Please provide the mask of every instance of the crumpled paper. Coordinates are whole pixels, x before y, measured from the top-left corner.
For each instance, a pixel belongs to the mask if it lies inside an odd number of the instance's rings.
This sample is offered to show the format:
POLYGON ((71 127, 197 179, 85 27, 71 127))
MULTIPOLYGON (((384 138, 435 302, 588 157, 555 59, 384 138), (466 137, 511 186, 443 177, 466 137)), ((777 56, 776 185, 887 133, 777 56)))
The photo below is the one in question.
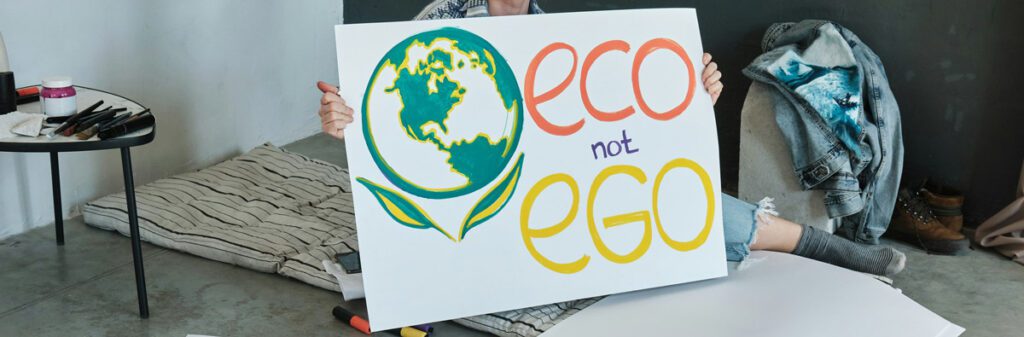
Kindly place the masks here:
POLYGON ((44 114, 36 113, 27 113, 15 111, 7 114, 0 115, 0 139, 10 138, 18 136, 36 137, 39 135, 46 117, 44 114))

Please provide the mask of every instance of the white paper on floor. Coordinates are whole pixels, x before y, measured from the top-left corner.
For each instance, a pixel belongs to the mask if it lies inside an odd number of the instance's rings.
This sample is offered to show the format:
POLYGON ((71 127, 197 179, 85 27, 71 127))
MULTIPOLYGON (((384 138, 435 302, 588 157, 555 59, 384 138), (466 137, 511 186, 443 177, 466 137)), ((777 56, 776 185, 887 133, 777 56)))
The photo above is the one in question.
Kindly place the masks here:
POLYGON ((344 271, 342 266, 329 260, 323 260, 322 263, 325 269, 325 271, 335 277, 338 282, 344 300, 348 301, 365 298, 365 295, 361 273, 349 274, 344 271))
POLYGON ((900 291, 866 275, 793 255, 759 251, 750 256, 763 260, 740 271, 730 268, 730 276, 724 278, 610 296, 563 321, 546 332, 542 337, 583 336, 663 336, 676 335, 699 336, 752 336, 773 337, 830 336, 956 337, 963 333, 965 329, 946 320, 905 296, 900 291))

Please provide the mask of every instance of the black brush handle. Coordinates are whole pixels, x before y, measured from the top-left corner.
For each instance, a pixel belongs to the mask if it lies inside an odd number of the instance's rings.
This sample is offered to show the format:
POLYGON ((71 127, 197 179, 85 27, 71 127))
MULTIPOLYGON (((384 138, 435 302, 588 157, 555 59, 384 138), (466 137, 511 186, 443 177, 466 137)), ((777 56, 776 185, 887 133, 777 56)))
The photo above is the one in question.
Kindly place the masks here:
POLYGON ((115 117, 117 112, 112 110, 108 110, 108 111, 100 113, 87 119, 80 122, 75 128, 80 131, 83 131, 100 122, 108 120, 115 117))
POLYGON ((123 114, 112 119, 107 121, 102 122, 98 124, 98 129, 103 130, 122 122, 133 116, 129 113, 127 114, 123 114))
POLYGON ((147 115, 118 125, 112 126, 105 130, 99 131, 99 138, 104 139, 113 138, 127 134, 153 126, 155 123, 155 119, 153 115, 147 115))
POLYGON ((52 137, 53 135, 61 133, 70 127, 80 118, 84 115, 90 114, 101 105, 103 104, 103 100, 100 100, 79 113, 73 115, 69 118, 55 130, 51 132, 48 136, 52 137))

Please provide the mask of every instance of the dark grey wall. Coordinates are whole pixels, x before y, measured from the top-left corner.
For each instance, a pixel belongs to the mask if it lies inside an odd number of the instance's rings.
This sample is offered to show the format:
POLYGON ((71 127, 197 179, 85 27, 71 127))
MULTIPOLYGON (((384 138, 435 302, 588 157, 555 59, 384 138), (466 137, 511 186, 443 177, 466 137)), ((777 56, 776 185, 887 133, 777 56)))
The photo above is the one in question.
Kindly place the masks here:
MULTIPOLYGON (((626 0, 540 1, 547 12, 559 12, 658 7, 697 7, 704 47, 715 56, 723 71, 726 90, 716 107, 722 148, 723 180, 727 188, 735 188, 738 167, 739 113, 750 82, 739 70, 760 53, 760 37, 765 28, 773 22, 824 19, 836 21, 858 34, 883 60, 902 112, 906 151, 904 175, 905 182, 927 178, 964 190, 967 196, 966 215, 975 224, 997 211, 1012 199, 1024 156, 1024 95, 1019 88, 1024 57, 1024 1, 974 0, 970 1, 880 0, 825 1, 821 0, 689 0, 662 0, 630 1, 626 0)), ((355 0, 345 2, 345 23, 354 23, 408 20, 430 1, 418 0, 396 0, 380 1, 355 0)))

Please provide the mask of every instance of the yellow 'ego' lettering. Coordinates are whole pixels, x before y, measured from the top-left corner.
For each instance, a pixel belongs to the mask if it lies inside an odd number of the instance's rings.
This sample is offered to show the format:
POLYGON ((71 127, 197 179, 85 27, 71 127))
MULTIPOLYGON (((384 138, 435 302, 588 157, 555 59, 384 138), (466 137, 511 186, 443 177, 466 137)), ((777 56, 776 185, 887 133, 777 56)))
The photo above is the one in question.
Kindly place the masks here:
POLYGON ((575 261, 567 263, 561 263, 550 260, 541 254, 532 243, 534 238, 547 238, 558 234, 570 225, 578 213, 579 195, 579 189, 575 180, 569 175, 562 173, 556 173, 541 179, 536 185, 531 188, 525 197, 521 207, 520 220, 524 244, 531 255, 546 268, 560 273, 569 274, 575 273, 585 268, 591 256, 585 255, 575 261), (539 194, 555 183, 565 183, 571 189, 572 197, 571 208, 563 220, 552 226, 540 229, 529 228, 529 217, 534 203, 539 194))
POLYGON ((616 165, 605 168, 595 178, 588 194, 587 209, 587 220, 590 233, 595 246, 600 254, 610 261, 622 264, 629 263, 641 257, 649 248, 652 240, 650 212, 645 210, 607 217, 603 219, 604 227, 608 228, 624 224, 640 221, 644 222, 644 233, 641 241, 635 249, 624 255, 617 254, 606 245, 598 233, 594 219, 594 206, 598 190, 609 177, 618 174, 625 174, 631 176, 641 184, 645 183, 647 178, 643 171, 634 166, 626 165, 616 165))

